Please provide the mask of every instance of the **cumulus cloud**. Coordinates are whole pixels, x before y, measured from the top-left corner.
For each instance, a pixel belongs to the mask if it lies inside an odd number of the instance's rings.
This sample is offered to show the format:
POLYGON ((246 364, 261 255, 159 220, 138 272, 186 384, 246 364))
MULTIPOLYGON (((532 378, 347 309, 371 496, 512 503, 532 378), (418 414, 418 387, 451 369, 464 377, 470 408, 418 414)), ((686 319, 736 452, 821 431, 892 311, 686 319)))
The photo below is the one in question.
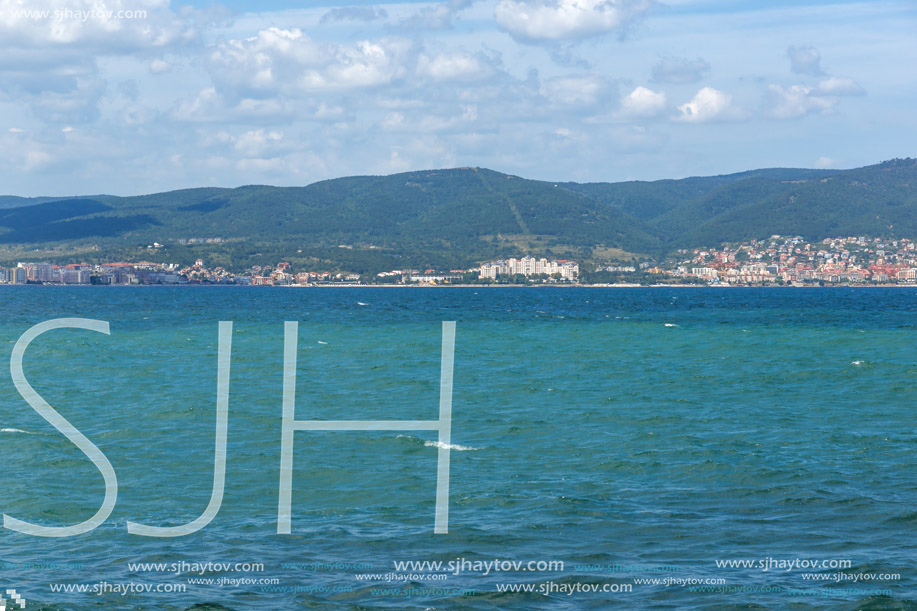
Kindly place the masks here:
POLYGON ((789 46, 786 53, 790 61, 792 73, 816 76, 826 74, 821 66, 821 56, 819 52, 816 48, 809 46, 798 47, 794 46, 789 46))
POLYGON ((465 53, 449 53, 430 57, 425 54, 419 56, 417 62, 417 72, 422 76, 428 77, 435 81, 473 81, 488 77, 494 72, 491 66, 479 57, 465 53))
POLYGON ((10 129, 6 134, 0 134, 0 145, 5 153, 0 159, 0 169, 17 173, 26 172, 45 172, 71 165, 68 161, 73 159, 75 153, 85 159, 86 151, 80 149, 80 142, 75 145, 68 144, 68 137, 76 135, 63 130, 67 128, 56 128, 47 130, 32 130, 10 129))
POLYGON ((848 77, 828 76, 826 71, 821 65, 821 54, 813 47, 790 47, 786 51, 791 63, 791 70, 795 73, 810 76, 818 76, 822 77, 817 84, 799 84, 788 86, 773 84, 768 86, 764 100, 766 116, 777 119, 790 119, 812 114, 823 114, 833 111, 838 101, 837 97, 865 95, 865 91, 857 82, 848 77))
POLYGON ((541 85, 540 93, 550 101, 555 107, 592 107, 606 104, 615 96, 616 86, 602 74, 592 74, 560 76, 548 79, 541 85))
POLYGON ((155 59, 150 62, 149 67, 151 74, 160 74, 164 73, 168 71, 172 68, 172 64, 168 62, 161 59, 155 59))
POLYGON ((283 92, 303 93, 307 92, 344 90, 377 86, 389 83, 406 72, 405 59, 411 43, 397 39, 388 39, 378 42, 364 41, 354 44, 317 43, 298 29, 287 30, 273 27, 260 31, 256 36, 243 40, 232 40, 218 45, 209 56, 208 65, 215 83, 224 91, 252 97, 264 97, 283 92))
POLYGON ((385 9, 368 6, 351 6, 335 8, 324 14, 320 20, 320 24, 325 24, 330 22, 349 21, 357 21, 368 22, 386 19, 389 15, 385 9))
POLYGON ((815 167, 819 169, 829 169, 837 166, 838 163, 836 159, 830 158, 831 157, 822 156, 817 159, 815 163, 815 167))
POLYGON ((234 147, 248 157, 259 157, 263 155, 277 144, 283 140, 283 132, 276 130, 270 130, 260 129, 246 132, 235 139, 234 147))
POLYGON ((469 124, 473 124, 477 119, 477 110, 473 107, 459 107, 454 109, 454 113, 442 112, 435 114, 427 114, 415 113, 409 118, 400 112, 392 112, 387 114, 380 124, 385 131, 407 132, 417 134, 454 131, 459 130, 463 132, 467 131, 469 124))
POLYGON ((447 0, 434 6, 424 8, 419 11, 402 23, 402 27, 410 29, 443 29, 452 27, 454 21, 457 15, 472 5, 475 0, 447 0))
POLYGON ((60 93, 75 90, 81 79, 95 78, 98 73, 97 63, 90 57, 70 57, 66 54, 60 55, 54 51, 43 49, 37 49, 25 51, 17 50, 8 50, 4 51, 0 42, 0 81, 3 85, 0 94, 15 92, 37 95, 47 91, 60 93))
POLYGON ((499 0, 495 8, 495 16, 498 26, 519 41, 532 43, 574 41, 622 30, 644 16, 654 4, 654 0, 499 0))
POLYGON ((127 125, 140 125, 149 123, 154 120, 159 116, 155 110, 143 104, 129 104, 124 108, 120 114, 120 120, 127 125))
POLYGON ((324 103, 309 103, 302 100, 292 100, 284 97, 250 98, 228 99, 213 87, 207 87, 192 97, 178 101, 167 115, 174 121, 199 123, 242 122, 253 122, 260 123, 282 121, 287 122, 294 118, 306 119, 311 118, 340 118, 343 114, 339 108, 334 107, 330 108, 324 103))
POLYGON ((691 101, 679 106, 676 120, 692 123, 699 123, 733 119, 738 118, 740 113, 732 106, 732 96, 725 92, 709 87, 705 87, 698 91, 691 101))
MULTIPOLYGON (((0 170, 9 191, 146 192, 203 184, 279 183, 302 184, 330 176, 456 164, 498 167, 531 176, 546 172, 590 179, 607 174, 609 154, 618 154, 619 172, 656 176, 677 151, 665 145, 669 132, 660 121, 723 121, 742 117, 740 90, 723 86, 737 97, 706 87, 711 67, 685 39, 645 40, 649 53, 619 55, 603 44, 634 26, 651 8, 653 0, 428 0, 417 4, 369 4, 378 0, 319 3, 306 13, 279 13, 263 6, 225 22, 209 22, 163 0, 104 0, 109 8, 149 9, 146 21, 8 25, 4 20, 17 1, 0 0, 0 104, 7 124, 0 129, 0 170), (642 69, 644 76, 626 87, 609 75, 631 74, 642 69), (455 31, 432 33, 425 30, 455 26, 455 31)), ((771 116, 789 117, 830 111, 831 105, 864 91, 853 79, 826 74, 816 55, 816 76, 785 73, 768 109, 771 116)), ((54 10, 58 0, 30 0, 23 3, 54 10)), ((768 86, 744 81, 743 97, 753 86, 761 97, 768 86)), ((713 136, 729 126, 691 126, 713 136)), ((88 7, 103 0, 68 0, 64 5, 88 7)), ((811 149, 810 163, 823 153, 841 157, 843 153, 811 149)), ((729 70, 748 64, 738 55, 729 70)), ((861 79, 865 69, 847 73, 861 79)))
POLYGON ((683 58, 669 56, 662 59, 652 67, 652 80, 658 82, 679 84, 697 82, 706 76, 710 70, 710 64, 702 58, 691 60, 683 58))
MULTIPOLYGON (((102 115, 98 105, 105 93, 106 83, 101 64, 110 58, 147 62, 151 55, 189 49, 199 40, 202 15, 192 9, 172 11, 167 0, 75 0, 64 3, 53 0, 0 0, 0 96, 9 95, 28 108, 39 120, 50 123, 86 123, 94 121, 102 115)), ((155 59, 150 69, 155 70, 155 59)))
POLYGON ((864 91, 853 79, 842 77, 829 77, 820 81, 817 86, 797 85, 786 87, 770 84, 765 96, 765 102, 766 114, 772 118, 783 119, 797 118, 809 114, 830 112, 836 107, 838 97, 864 95, 864 91))
POLYGON ((817 88, 818 93, 825 96, 856 96, 865 94, 863 88, 851 78, 843 77, 829 77, 819 82, 817 88))
POLYGON ((30 97, 29 101, 32 111, 38 118, 47 123, 85 123, 94 121, 100 116, 98 104, 105 92, 105 82, 98 78, 80 78, 73 90, 58 92, 47 91, 39 95, 30 97))
POLYGON ((835 100, 818 95, 818 90, 814 87, 799 85, 784 87, 777 85, 769 85, 766 97, 767 114, 773 118, 786 119, 800 117, 810 113, 822 113, 830 111, 835 105, 835 100))
POLYGON ((657 92, 641 86, 635 89, 621 100, 621 110, 624 115, 639 118, 648 118, 656 116, 660 114, 665 110, 667 103, 665 92, 657 92))
POLYGON ((198 32, 188 17, 194 13, 179 14, 170 9, 168 0, 107 0, 103 3, 93 0, 72 0, 65 5, 57 0, 30 0, 27 4, 17 0, 0 0, 0 39, 3 45, 56 45, 60 47, 91 49, 104 53, 120 53, 139 49, 164 47, 177 42, 186 42, 197 38, 198 32), (36 16, 44 10, 45 17, 36 16))

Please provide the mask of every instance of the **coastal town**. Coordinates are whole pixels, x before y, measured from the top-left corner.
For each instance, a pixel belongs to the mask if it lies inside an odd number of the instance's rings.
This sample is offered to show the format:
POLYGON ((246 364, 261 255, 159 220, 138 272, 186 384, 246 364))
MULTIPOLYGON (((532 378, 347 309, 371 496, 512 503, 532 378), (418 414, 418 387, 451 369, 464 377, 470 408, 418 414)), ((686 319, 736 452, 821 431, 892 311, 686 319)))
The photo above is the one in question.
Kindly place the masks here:
POLYGON ((857 284, 869 283, 882 284, 914 283, 917 279, 917 246, 913 240, 858 237, 831 238, 812 243, 798 236, 784 236, 774 235, 767 239, 751 241, 736 245, 725 245, 719 248, 683 250, 676 253, 682 257, 669 269, 654 267, 647 271, 675 279, 699 281, 708 284, 754 285, 788 284, 793 285, 857 284))
POLYGON ((524 284, 559 285, 701 285, 772 286, 781 285, 808 286, 881 284, 886 285, 917 283, 917 243, 908 239, 886 239, 870 237, 839 237, 810 242, 799 236, 774 235, 769 238, 710 248, 681 249, 663 261, 608 262, 590 266, 582 275, 578 261, 552 260, 530 256, 485 262, 469 269, 405 269, 385 271, 370 275, 338 271, 321 271, 297 269, 289 262, 258 266, 239 272, 232 272, 219 266, 209 267, 202 258, 190 265, 149 262, 74 263, 59 265, 43 262, 21 262, 14 268, 0 268, 0 284, 79 285, 200 285, 205 284, 255 286, 524 284))
POLYGON ((407 269, 386 271, 370 276, 344 272, 296 270, 290 262, 280 262, 273 266, 254 266, 241 273, 232 273, 222 267, 207 267, 203 259, 196 260, 194 265, 183 267, 178 265, 149 262, 128 263, 120 262, 97 264, 75 263, 59 266, 44 262, 21 262, 14 268, 0 269, 0 284, 81 285, 174 285, 207 284, 267 286, 365 285, 370 284, 425 285, 473 283, 478 280, 484 283, 509 280, 547 283, 577 283, 579 276, 579 266, 575 261, 538 259, 530 256, 486 263, 477 268, 440 271, 433 269, 407 269))

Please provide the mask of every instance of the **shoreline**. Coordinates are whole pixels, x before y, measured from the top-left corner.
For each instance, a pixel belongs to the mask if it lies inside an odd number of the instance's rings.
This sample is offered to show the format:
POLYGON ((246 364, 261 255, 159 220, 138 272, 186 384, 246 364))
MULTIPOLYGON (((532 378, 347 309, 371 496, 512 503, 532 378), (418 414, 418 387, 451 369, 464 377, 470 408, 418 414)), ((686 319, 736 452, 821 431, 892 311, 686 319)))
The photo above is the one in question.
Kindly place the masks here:
POLYGON ((735 285, 731 284, 713 285, 691 284, 583 284, 577 283, 524 285, 520 284, 359 284, 337 283, 333 284, 281 285, 259 286, 235 284, 150 284, 132 285, 128 284, 108 285, 76 284, 18 284, 6 283, 0 285, 0 290, 9 287, 74 288, 110 289, 115 288, 240 288, 264 290, 269 289, 306 289, 311 288, 324 289, 364 288, 371 289, 395 288, 400 289, 438 289, 461 288, 496 289, 514 288, 535 289, 558 288, 570 289, 579 288, 608 288, 612 289, 633 288, 678 288, 723 289, 771 288, 778 289, 872 288, 917 288, 917 283, 903 284, 866 284, 862 283, 819 285, 735 285))

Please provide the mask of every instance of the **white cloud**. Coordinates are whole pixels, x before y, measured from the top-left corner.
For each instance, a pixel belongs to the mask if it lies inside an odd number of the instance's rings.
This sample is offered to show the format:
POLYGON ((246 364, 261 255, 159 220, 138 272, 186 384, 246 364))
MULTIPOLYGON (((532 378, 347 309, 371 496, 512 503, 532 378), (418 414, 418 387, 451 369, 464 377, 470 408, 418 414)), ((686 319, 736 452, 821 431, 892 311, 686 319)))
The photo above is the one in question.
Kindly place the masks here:
MULTIPOLYGON (((209 123, 228 122, 257 122, 287 120, 294 116, 303 117, 308 116, 309 107, 295 104, 291 101, 277 97, 259 99, 251 98, 243 98, 230 102, 213 87, 207 87, 199 92, 193 99, 180 101, 168 114, 172 119, 182 122, 205 122, 209 123)), ((320 104, 315 109, 316 114, 329 111, 327 107, 320 104)))
MULTIPOLYGON (((745 10, 747 4, 724 2, 701 7, 692 0, 675 0, 674 10, 653 12, 648 0, 419 0, 400 4, 327 0, 279 10, 279 3, 231 2, 240 12, 232 16, 201 13, 176 0, 104 0, 107 7, 150 10, 148 19, 119 23, 8 23, 0 16, 0 141, 0 174, 7 193, 88 192, 137 193, 210 184, 303 184, 328 177, 448 165, 479 165, 529 176, 559 179, 608 180, 714 173, 763 166, 788 155, 785 142, 801 129, 791 121, 756 121, 741 125, 741 139, 731 121, 757 100, 760 117, 803 117, 805 134, 784 163, 814 162, 822 153, 852 166, 907 153, 907 104, 915 88, 904 59, 913 47, 908 14, 892 4, 783 5, 745 10), (858 138, 837 140, 865 117, 876 124, 858 138), (655 21, 638 36, 615 43, 649 13, 655 21), (719 96, 694 95, 706 84, 734 95, 725 105, 719 96), (795 49, 797 74, 791 73, 787 45, 801 42, 819 47, 795 49), (700 129, 710 155, 693 155, 700 129), (818 118, 847 103, 855 111, 818 118), (662 120, 682 121, 682 130, 660 124, 662 120), (781 74, 765 82, 753 76, 781 74)), ((103 0, 21 0, 29 8, 88 7, 103 0)), ((18 1, 0 0, 0 11, 18 10, 18 1)))
POLYGON ((272 27, 258 32, 256 36, 243 40, 232 40, 219 45, 210 53, 209 64, 211 74, 218 87, 226 92, 253 97, 272 95, 281 92, 303 93, 324 90, 328 91, 370 87, 386 84, 405 73, 410 42, 398 39, 388 39, 378 42, 364 41, 346 45, 316 42, 298 29, 283 29, 272 27))
POLYGON ((161 74, 168 71, 173 67, 170 63, 160 59, 155 59, 150 62, 149 67, 151 73, 156 74, 161 74))
POLYGON ((402 23, 402 27, 409 29, 440 29, 451 28, 454 21, 457 15, 472 5, 475 0, 447 0, 436 5, 423 8, 408 19, 402 23))
POLYGON ((822 113, 830 111, 837 101, 818 95, 818 89, 809 86, 799 85, 784 87, 777 85, 769 85, 766 97, 766 113, 773 118, 782 119, 796 118, 811 113, 822 113))
POLYGON ((435 81, 470 81, 488 77, 493 71, 477 57, 465 53, 440 54, 432 58, 426 55, 422 55, 418 58, 417 67, 418 73, 431 78, 435 81))
POLYGON ((77 78, 72 88, 61 91, 45 91, 37 95, 27 96, 32 112, 45 123, 85 123, 94 121, 100 116, 99 103, 105 92, 106 83, 98 78, 77 78))
POLYGON ((393 172, 404 172, 410 170, 413 164, 409 161, 401 158, 399 147, 391 147, 388 163, 388 171, 393 172))
POLYGON ((340 7, 332 9, 320 18, 319 24, 325 24, 330 22, 343 21, 359 21, 368 22, 387 19, 388 14, 385 9, 368 6, 351 6, 347 7, 340 7))
POLYGON ((212 111, 214 107, 219 101, 216 89, 212 87, 208 87, 199 92, 197 96, 191 101, 181 102, 172 113, 173 118, 179 121, 201 119, 212 115, 212 111))
POLYGON ((317 119, 341 119, 345 114, 345 109, 341 106, 331 106, 323 102, 318 105, 313 114, 313 117, 317 119))
POLYGON ((0 39, 3 45, 54 45, 71 51, 78 48, 92 49, 99 53, 120 53, 140 49, 161 47, 193 40, 199 35, 194 22, 197 16, 193 11, 177 13, 170 9, 169 0, 107 0, 103 3, 96 0, 71 0, 65 4, 55 0, 31 0, 27 3, 16 0, 0 0, 0 39))
POLYGON ((817 90, 819 94, 827 96, 856 96, 865 94, 863 88, 851 78, 843 77, 829 77, 818 82, 817 90))
POLYGON ((739 112, 732 106, 732 96, 725 92, 709 87, 705 87, 698 91, 691 101, 679 106, 676 120, 693 123, 698 123, 739 118, 739 112))
POLYGON ((237 138, 234 145, 237 150, 249 157, 259 157, 283 140, 283 133, 276 130, 270 130, 261 129, 246 132, 237 138))
POLYGON ((23 156, 23 160, 22 169, 26 171, 31 171, 47 165, 53 161, 53 157, 48 152, 37 150, 27 150, 23 156))
POLYGON ((793 73, 817 76, 825 74, 821 66, 821 56, 819 52, 816 48, 809 46, 800 47, 790 46, 786 53, 791 63, 791 69, 793 73))
POLYGON ((667 99, 664 92, 656 92, 645 87, 639 86, 622 99, 621 106, 622 113, 627 116, 641 118, 647 118, 657 116, 665 110, 667 103, 667 99))
POLYGON ((829 157, 823 156, 817 159, 815 163, 815 167, 819 169, 829 169, 837 166, 838 161, 829 157))
POLYGON ((20 129, 14 128, 9 130, 7 134, 0 136, 0 145, 5 153, 0 159, 0 167, 17 172, 39 170, 43 169, 54 161, 49 150, 60 150, 50 145, 40 141, 35 134, 26 132, 20 129))
POLYGON ((461 106, 450 112, 444 108, 436 114, 429 114, 423 115, 417 114, 407 117, 404 113, 395 111, 388 113, 380 123, 382 129, 389 131, 420 134, 425 133, 463 131, 468 130, 468 124, 477 121, 477 107, 461 106))
POLYGON ((802 84, 783 86, 775 84, 769 85, 765 97, 765 114, 775 119, 787 119, 800 117, 810 114, 822 114, 831 112, 837 104, 837 97, 865 95, 865 91, 858 83, 849 77, 827 76, 827 72, 821 65, 821 56, 818 50, 813 47, 796 47, 792 46, 787 49, 787 56, 790 60, 792 72, 803 75, 823 77, 816 85, 802 84))
POLYGON ((561 107, 589 107, 608 104, 615 94, 615 85, 602 74, 592 74, 560 76, 548 79, 541 85, 540 91, 553 105, 561 107))
POLYGON ((495 19, 502 29, 518 40, 525 42, 558 41, 573 41, 622 30, 643 16, 655 4, 654 0, 499 0, 495 8, 495 19))
POLYGON ((389 130, 400 129, 405 123, 405 115, 400 112, 389 112, 382 122, 382 128, 389 130))
POLYGON ((691 60, 683 58, 669 56, 662 59, 652 67, 652 80, 656 82, 673 83, 689 83, 699 81, 710 72, 710 64, 702 58, 691 60))
MULTIPOLYGON (((121 74, 113 79, 106 73, 114 64, 119 72, 130 63, 132 79, 154 53, 183 52, 195 49, 205 17, 191 8, 173 12, 167 0, 73 0, 63 3, 53 0, 0 0, 0 97, 10 95, 34 117, 45 123, 85 124, 94 122, 103 115, 101 106, 121 93, 130 97, 132 87, 135 98, 139 91, 136 84, 123 80, 129 74, 121 74)), ((120 104, 107 103, 107 108, 116 112, 120 104)), ((157 59, 149 65, 154 69, 157 59)))
POLYGON ((128 125, 140 125, 149 123, 158 117, 159 115, 155 110, 143 104, 129 104, 123 110, 120 117, 121 121, 128 125))

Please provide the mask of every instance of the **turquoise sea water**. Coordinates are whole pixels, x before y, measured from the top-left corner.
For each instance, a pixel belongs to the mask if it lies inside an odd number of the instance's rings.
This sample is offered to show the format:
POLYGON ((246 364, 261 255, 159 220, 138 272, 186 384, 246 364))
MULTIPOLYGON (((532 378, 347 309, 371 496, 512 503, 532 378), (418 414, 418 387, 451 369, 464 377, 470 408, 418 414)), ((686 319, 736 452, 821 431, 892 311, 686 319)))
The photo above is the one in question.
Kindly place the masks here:
POLYGON ((390 289, 102 288, 5 287, 0 292, 0 485, 0 512, 43 525, 69 525, 92 517, 105 496, 102 476, 84 454, 40 417, 15 390, 7 366, 14 343, 31 325, 62 316, 109 321, 111 336, 79 330, 54 330, 34 340, 24 358, 25 375, 36 391, 104 452, 118 474, 118 502, 110 518, 94 532, 70 538, 40 538, 0 529, 0 590, 16 589, 34 609, 317 609, 329 608, 542 609, 911 609, 917 605, 915 563, 917 515, 917 289, 696 289, 510 288, 390 289), (300 321, 296 419, 432 420, 438 418, 441 321, 456 320, 449 534, 433 535, 437 455, 435 432, 296 432, 291 535, 277 535, 284 321, 300 321), (191 521, 208 505, 213 477, 218 321, 233 321, 226 488, 221 509, 211 524, 193 535, 168 539, 129 535, 126 521, 169 527, 191 521), (434 581, 426 570, 396 570, 394 561, 456 561, 563 561, 563 571, 469 570, 434 581), (843 568, 760 568, 766 559, 851 563, 843 568), (260 563, 264 570, 177 570, 181 563, 260 563), (187 592, 118 592, 126 586, 186 586, 187 592), (52 584, 98 586, 102 594, 52 591, 52 584), (536 592, 498 592, 499 586, 535 584, 536 592), (275 582, 190 584, 195 578, 275 582), (666 568, 658 571, 615 572, 614 565, 666 568), (717 567, 725 560, 749 560, 753 568, 717 567), (163 563, 162 571, 139 568, 136 563, 163 563))

